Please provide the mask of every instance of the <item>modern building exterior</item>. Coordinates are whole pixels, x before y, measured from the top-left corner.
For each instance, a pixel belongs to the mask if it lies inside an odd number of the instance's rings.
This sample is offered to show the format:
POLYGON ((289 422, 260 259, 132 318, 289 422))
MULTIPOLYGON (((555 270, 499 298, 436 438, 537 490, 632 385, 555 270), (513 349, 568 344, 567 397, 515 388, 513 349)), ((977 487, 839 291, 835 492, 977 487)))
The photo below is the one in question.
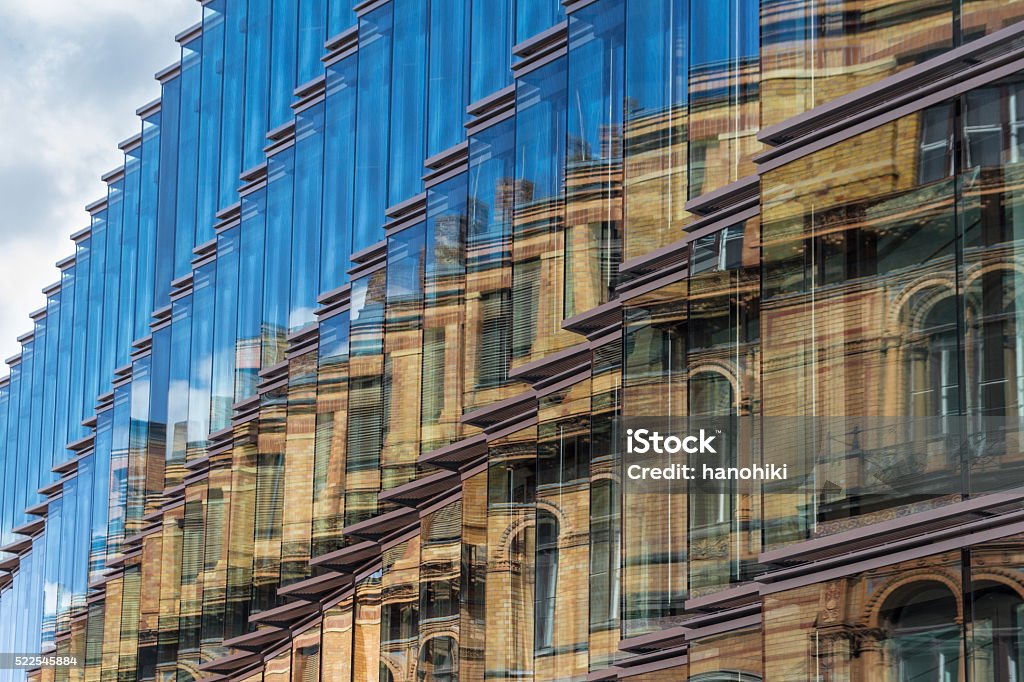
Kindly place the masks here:
POLYGON ((1024 1, 990 0, 363 0, 204 0, 199 24, 177 35, 182 60, 158 73, 162 97, 139 108, 140 133, 121 143, 125 164, 103 176, 109 192, 86 208, 89 215, 0 387, 0 652, 58 658, 0 670, 0 681, 259 681, 688 680, 692 682, 1011 682, 1024 679, 1024 142, 1024 1), (623 485, 623 419, 721 417, 757 426, 728 456, 731 464, 788 460, 794 475, 783 483, 647 492, 623 485))

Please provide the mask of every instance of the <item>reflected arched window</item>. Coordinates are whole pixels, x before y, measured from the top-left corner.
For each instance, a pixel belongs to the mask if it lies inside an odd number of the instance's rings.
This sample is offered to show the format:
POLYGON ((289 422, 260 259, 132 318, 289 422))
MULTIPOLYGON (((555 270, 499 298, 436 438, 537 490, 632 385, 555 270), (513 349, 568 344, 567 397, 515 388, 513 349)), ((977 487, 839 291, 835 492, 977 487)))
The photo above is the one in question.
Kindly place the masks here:
POLYGON ((882 613, 887 635, 888 658, 890 662, 891 678, 894 682, 957 682, 959 678, 960 654, 960 628, 957 622, 957 605, 955 597, 946 586, 936 582, 921 582, 902 588, 888 598, 882 613))
POLYGON ((458 646, 454 638, 447 636, 429 638, 422 646, 420 650, 418 670, 418 679, 434 682, 451 682, 457 679, 457 665, 456 665, 458 646))
POLYGON ((958 350, 956 297, 948 296, 933 305, 915 331, 909 358, 909 417, 939 417, 941 423, 959 411, 958 388, 958 350))
POLYGON ((690 414, 695 417, 702 416, 726 416, 732 414, 734 409, 734 398, 732 385, 728 378, 717 372, 703 371, 694 374, 691 378, 689 386, 690 400, 690 414))
POLYGON ((557 518, 549 511, 539 510, 537 514, 536 527, 535 611, 535 648, 538 652, 550 649, 553 644, 558 564, 558 547, 559 525, 557 518))
POLYGON ((972 607, 971 665, 972 679, 1005 682, 1024 680, 1024 602, 1018 594, 1007 586, 989 583, 981 585, 974 593, 972 607))

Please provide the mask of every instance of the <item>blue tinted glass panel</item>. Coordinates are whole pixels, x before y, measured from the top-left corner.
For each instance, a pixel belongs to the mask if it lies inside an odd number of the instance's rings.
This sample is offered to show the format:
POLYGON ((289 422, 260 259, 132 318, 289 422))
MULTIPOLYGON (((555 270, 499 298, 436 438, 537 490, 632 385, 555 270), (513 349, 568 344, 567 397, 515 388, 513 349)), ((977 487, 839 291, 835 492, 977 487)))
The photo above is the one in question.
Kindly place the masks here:
POLYGON ((131 383, 117 387, 114 392, 114 404, 111 410, 112 416, 111 433, 109 501, 107 515, 107 561, 111 561, 119 556, 124 538, 128 466, 129 438, 131 411, 131 383))
POLYGON ((313 321, 319 286, 319 267, 321 255, 321 225, 324 159, 324 103, 320 103, 297 114, 296 118, 294 222, 292 244, 290 311, 288 323, 289 329, 294 331, 313 321))
POLYGON ((261 351, 264 252, 266 221, 266 189, 264 188, 242 198, 241 206, 239 283, 245 287, 246 295, 239 298, 235 369, 235 402, 256 394, 261 351))
MULTIPOLYGON (((395 0, 393 65, 392 69, 391 106, 390 177, 388 196, 388 205, 400 203, 419 192, 422 184, 424 149, 424 103, 426 87, 426 34, 427 4, 417 0, 395 0)), ((383 214, 378 222, 383 225, 383 214)))
POLYGON ((673 106, 685 104, 687 100, 688 26, 687 16, 689 4, 686 0, 659 0, 638 2, 634 0, 626 3, 626 77, 627 115, 635 118, 664 111, 673 106))
POLYGON ((201 38, 197 38, 182 46, 177 181, 177 199, 173 278, 178 278, 188 274, 196 235, 197 213, 197 183, 199 152, 200 97, 201 79, 201 38))
POLYGON ((268 114, 270 62, 270 32, 272 3, 268 1, 249 3, 246 25, 246 60, 244 132, 242 162, 242 172, 261 164, 264 159, 263 149, 266 143, 266 134, 268 130, 268 114))
POLYGON ((104 287, 106 279, 106 212, 99 212, 93 216, 90 243, 89 293, 88 304, 89 316, 88 320, 87 353, 85 365, 84 399, 83 410, 79 418, 84 420, 91 416, 95 399, 100 394, 99 371, 102 361, 104 340, 104 287))
POLYGON ((94 500, 91 509, 89 559, 89 578, 90 582, 96 579, 106 567, 108 512, 108 502, 110 494, 110 461, 112 444, 113 410, 107 409, 98 413, 93 453, 90 456, 94 462, 92 493, 94 500))
POLYGON ((358 93, 357 103, 358 109, 355 164, 355 175, 359 180, 355 187, 354 208, 353 252, 358 252, 381 240, 387 197, 388 128, 390 95, 392 16, 393 7, 389 4, 362 17, 359 22, 358 93))
POLYGON ((214 0, 203 5, 203 20, 200 112, 196 233, 194 241, 196 245, 205 243, 214 237, 215 214, 219 208, 219 197, 221 130, 225 44, 225 0, 214 0))
POLYGON ((564 8, 560 0, 516 0, 516 35, 515 42, 520 43, 553 26, 564 18, 564 8))
MULTIPOLYGON (((427 156, 433 156, 456 144, 464 138, 464 122, 466 118, 467 90, 468 0, 433 0, 430 4, 430 32, 428 130, 427 156)), ((498 47, 492 41, 491 49, 498 53, 498 47)))
POLYGON ((120 273, 121 269, 121 249, 123 237, 123 180, 109 185, 107 215, 106 244, 103 310, 103 337, 97 394, 106 393, 110 388, 115 366, 115 346, 120 335, 119 305, 121 289, 120 273))
POLYGON ((161 133, 159 123, 160 115, 156 114, 143 121, 139 189, 138 250, 133 340, 145 337, 149 332, 149 325, 154 304, 154 287, 157 226, 161 133))
POLYGON ((224 57, 220 149, 220 164, 218 209, 226 208, 238 200, 237 190, 242 169, 242 125, 245 107, 246 38, 247 0, 227 0, 224 11, 224 57))
POLYGON ((139 287, 137 280, 140 256, 139 243, 141 172, 141 147, 137 147, 125 153, 125 170, 120 277, 121 288, 119 302, 118 337, 115 347, 114 367, 121 367, 128 364, 132 341, 146 335, 135 336, 136 329, 134 318, 136 311, 136 298, 139 287))
POLYGON ((191 337, 191 297, 186 297, 173 302, 169 354, 170 359, 167 395, 167 408, 165 448, 165 487, 172 487, 182 482, 187 450, 191 337))
POLYGON ((187 459, 202 455, 205 450, 207 436, 210 431, 210 403, 213 347, 214 339, 216 262, 205 264, 194 272, 192 300, 191 363, 189 379, 187 459))
POLYGON ((295 148, 291 147, 271 157, 268 162, 267 211, 263 281, 263 326, 262 367, 268 367, 284 359, 288 325, 291 255, 292 245, 293 192, 295 148))
POLYGON ((156 226, 155 253, 162 255, 155 259, 154 286, 154 309, 161 308, 169 304, 170 283, 173 278, 173 258, 168 255, 174 253, 177 205, 178 145, 180 98, 181 81, 179 76, 163 84, 161 101, 159 142, 160 146, 159 169, 158 216, 156 226))
POLYGON ((297 84, 304 84, 315 78, 322 73, 323 68, 320 59, 325 52, 324 46, 327 36, 327 8, 328 0, 299 0, 298 70, 297 84))
POLYGON ((271 131, 290 120, 292 112, 290 107, 296 85, 297 28, 298 20, 298 0, 273 0, 271 51, 271 65, 269 115, 268 127, 271 131))
POLYGON ((74 312, 73 331, 74 337, 71 369, 67 441, 71 442, 84 436, 84 427, 80 426, 84 415, 86 388, 86 365, 88 360, 89 302, 89 295, 91 260, 91 246, 92 240, 91 236, 78 242, 76 248, 76 260, 74 270, 74 312))
POLYGON ((354 3, 350 0, 329 0, 328 13, 328 37, 331 38, 356 25, 357 21, 356 15, 352 8, 354 3))
POLYGON ((332 290, 346 283, 352 242, 352 208, 354 185, 353 175, 355 148, 356 94, 357 59, 354 55, 328 67, 326 78, 324 172, 323 211, 321 244, 320 291, 332 290))
MULTIPOLYGON (((69 457, 65 447, 70 440, 68 436, 68 416, 73 397, 70 383, 72 363, 74 352, 74 341, 77 333, 74 325, 75 285, 75 266, 72 265, 61 272, 60 308, 60 332, 56 386, 56 400, 54 426, 54 448, 55 464, 62 463, 69 457)), ((0 442, 2 442, 3 429, 0 427, 0 442)))
POLYGON ((21 458, 17 456, 18 451, 18 435, 21 428, 20 419, 22 365, 19 361, 10 368, 9 397, 7 405, 7 423, 5 453, 10 453, 6 456, 5 469, 5 480, 13 481, 12 485, 6 486, 4 505, 0 527, 0 539, 5 545, 14 540, 12 529, 18 525, 15 521, 19 495, 23 486, 20 482, 25 473, 21 458))
POLYGON ((214 329, 213 364, 211 383, 211 403, 210 432, 216 432, 230 425, 231 409, 234 399, 236 341, 238 328, 240 243, 241 225, 221 232, 217 239, 216 283, 214 329))
POLYGON ((512 83, 510 61, 513 38, 513 25, 511 19, 513 0, 472 0, 470 44, 470 76, 469 103, 476 102, 512 83))
MULTIPOLYGON (((59 349, 60 329, 60 292, 54 292, 47 300, 45 321, 46 325, 46 360, 43 390, 43 408, 40 426, 40 487, 56 480, 56 476, 52 471, 53 466, 63 461, 62 451, 64 443, 58 443, 55 435, 58 376, 60 361, 59 349)), ((59 395, 60 400, 63 401, 63 395, 59 395)))

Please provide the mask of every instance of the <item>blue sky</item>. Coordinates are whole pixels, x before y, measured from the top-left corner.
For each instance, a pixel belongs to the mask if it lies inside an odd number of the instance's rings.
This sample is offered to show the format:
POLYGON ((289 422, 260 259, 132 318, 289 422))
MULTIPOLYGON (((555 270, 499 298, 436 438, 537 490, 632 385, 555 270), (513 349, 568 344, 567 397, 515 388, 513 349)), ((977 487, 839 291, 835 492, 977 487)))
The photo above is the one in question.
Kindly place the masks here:
MULTIPOLYGON (((19 352, 16 337, 32 329, 28 314, 46 303, 40 289, 59 279, 55 262, 73 253, 68 236, 89 223, 83 206, 106 194, 100 176, 124 163, 116 144, 141 129, 134 110, 160 95, 153 73, 180 58, 173 35, 201 19, 201 4, 195 0, 0 0, 0 225, 0 360, 19 352)), ((7 367, 0 367, 0 376, 7 375, 7 367)))

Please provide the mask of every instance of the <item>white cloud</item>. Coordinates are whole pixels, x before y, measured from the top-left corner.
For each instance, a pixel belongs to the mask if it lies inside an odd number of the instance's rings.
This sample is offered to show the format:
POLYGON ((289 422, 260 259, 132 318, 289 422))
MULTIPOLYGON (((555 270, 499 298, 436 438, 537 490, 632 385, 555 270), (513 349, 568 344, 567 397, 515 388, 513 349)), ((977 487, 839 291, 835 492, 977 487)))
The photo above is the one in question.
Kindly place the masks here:
POLYGON ((0 359, 19 352, 16 337, 32 329, 28 314, 46 303, 40 289, 60 278, 54 263, 74 252, 68 236, 89 223, 83 206, 106 194, 100 176, 124 162, 117 143, 140 130, 135 108, 159 96, 159 87, 152 74, 179 58, 179 48, 173 35, 201 19, 201 5, 195 0, 0 0, 0 153, 0 310, 0 359))

